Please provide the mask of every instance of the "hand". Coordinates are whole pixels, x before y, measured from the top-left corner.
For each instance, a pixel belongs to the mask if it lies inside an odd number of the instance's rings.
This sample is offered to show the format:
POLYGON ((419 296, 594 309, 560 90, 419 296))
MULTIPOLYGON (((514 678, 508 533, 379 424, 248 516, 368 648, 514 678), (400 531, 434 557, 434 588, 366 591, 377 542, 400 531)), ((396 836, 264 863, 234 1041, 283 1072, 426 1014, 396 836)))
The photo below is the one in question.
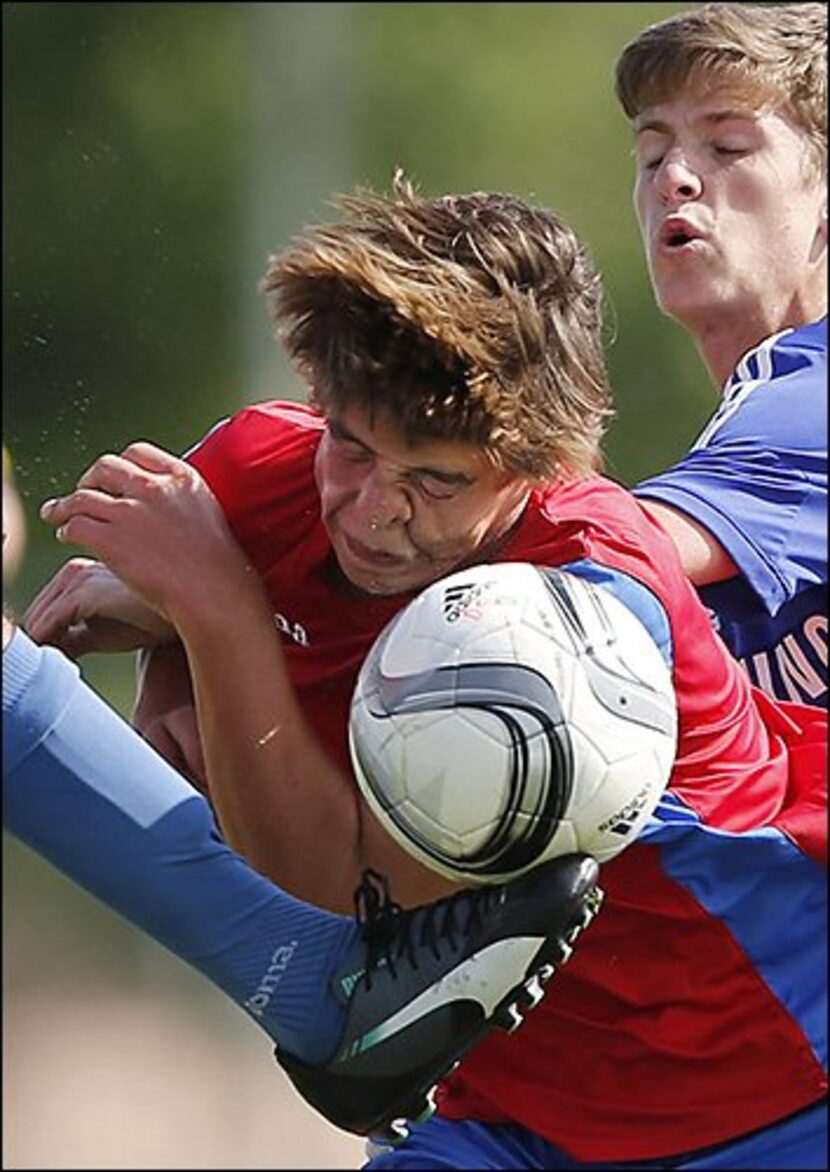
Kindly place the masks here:
POLYGON ((207 610, 226 619, 247 591, 263 589, 229 529, 220 505, 197 470, 181 459, 149 443, 140 442, 128 446, 120 455, 104 454, 81 477, 75 492, 41 506, 41 518, 56 527, 58 540, 83 545, 96 555, 148 605, 180 630, 190 617, 207 610))
POLYGON ((92 652, 128 651, 153 646, 174 636, 174 629, 148 606, 104 564, 87 558, 74 558, 67 562, 37 595, 25 612, 23 622, 27 631, 36 642, 54 645, 73 659, 92 652))

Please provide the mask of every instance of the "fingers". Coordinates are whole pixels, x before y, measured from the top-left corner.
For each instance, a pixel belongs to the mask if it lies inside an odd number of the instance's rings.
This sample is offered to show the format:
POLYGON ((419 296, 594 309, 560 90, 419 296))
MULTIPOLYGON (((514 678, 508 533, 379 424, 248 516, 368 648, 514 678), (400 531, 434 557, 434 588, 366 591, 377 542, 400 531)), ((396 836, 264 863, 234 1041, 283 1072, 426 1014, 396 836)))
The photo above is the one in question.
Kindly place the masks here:
POLYGON ((196 474, 186 462, 156 446, 142 441, 129 445, 120 455, 109 453, 102 455, 80 476, 75 492, 47 501, 41 506, 40 515, 48 523, 60 526, 73 515, 81 513, 99 520, 106 520, 108 515, 106 511, 113 500, 139 498, 157 483, 160 476, 185 478, 196 474))
POLYGON ((47 642, 51 645, 56 647, 71 659, 76 660, 99 649, 87 623, 81 622, 64 629, 56 631, 53 638, 49 639, 39 640, 33 635, 37 642, 47 642))
MULTIPOLYGON (((83 488, 62 497, 48 500, 41 505, 39 512, 43 520, 60 530, 73 520, 82 518, 99 523, 105 523, 113 519, 114 511, 123 504, 122 497, 111 496, 108 492, 83 488)), ((79 540, 64 533, 57 533, 60 540, 79 540)), ((78 532, 76 525, 74 533, 78 532)))
POLYGON ((106 554, 106 539, 111 525, 107 523, 113 519, 112 515, 107 513, 107 505, 103 506, 97 510, 98 516, 73 511, 76 506, 73 501, 68 503, 56 502, 48 511, 42 506, 41 516, 56 527, 55 537, 63 544, 73 544, 83 546, 98 557, 104 558, 106 554))
POLYGON ((191 471, 191 466, 185 461, 164 449, 145 441, 136 441, 125 448, 120 455, 123 460, 147 471, 174 475, 183 472, 191 471))
POLYGON ((92 645, 92 635, 85 619, 79 616, 77 606, 72 594, 53 594, 45 599, 38 601, 36 606, 29 608, 23 618, 23 624, 28 634, 38 643, 56 646, 74 659, 97 648, 92 645))
POLYGON ((218 502, 195 468, 153 445, 140 443, 128 446, 121 455, 109 454, 100 457, 82 476, 75 491, 42 504, 40 517, 55 528, 58 541, 82 545, 108 567, 168 624, 173 614, 189 614, 194 590, 215 594, 233 592, 241 579, 247 587, 250 576, 241 550, 231 532, 218 502), (216 565, 222 573, 217 582, 212 572, 216 565))
POLYGON ((86 570, 99 564, 90 559, 86 558, 74 558, 65 564, 36 595, 23 614, 23 623, 28 633, 38 642, 52 643, 61 632, 80 620, 75 588, 86 570))
POLYGON ((58 624, 51 624, 48 619, 34 625, 24 624, 24 628, 35 642, 57 648, 70 658, 76 660, 90 653, 101 649, 87 622, 80 622, 65 626, 58 624))
POLYGON ((99 457, 79 478, 78 487, 98 488, 119 496, 147 482, 146 472, 152 475, 178 475, 191 471, 191 466, 176 456, 150 443, 140 441, 128 445, 119 455, 107 453, 99 457))
POLYGON ((111 651, 132 650, 170 638, 173 630, 154 610, 141 601, 123 581, 101 562, 86 558, 74 558, 65 564, 36 596, 25 612, 23 622, 28 632, 36 641, 59 646, 74 657, 94 651, 111 651))

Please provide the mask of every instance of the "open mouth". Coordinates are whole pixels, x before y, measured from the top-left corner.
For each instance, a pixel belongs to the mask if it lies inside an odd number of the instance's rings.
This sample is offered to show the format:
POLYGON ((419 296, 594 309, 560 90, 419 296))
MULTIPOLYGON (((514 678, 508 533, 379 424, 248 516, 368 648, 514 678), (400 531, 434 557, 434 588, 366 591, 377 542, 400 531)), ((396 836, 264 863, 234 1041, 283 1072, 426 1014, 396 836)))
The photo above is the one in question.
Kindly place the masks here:
POLYGON ((675 251, 692 244, 700 238, 699 234, 692 228, 680 220, 664 224, 659 237, 661 247, 670 251, 675 251))

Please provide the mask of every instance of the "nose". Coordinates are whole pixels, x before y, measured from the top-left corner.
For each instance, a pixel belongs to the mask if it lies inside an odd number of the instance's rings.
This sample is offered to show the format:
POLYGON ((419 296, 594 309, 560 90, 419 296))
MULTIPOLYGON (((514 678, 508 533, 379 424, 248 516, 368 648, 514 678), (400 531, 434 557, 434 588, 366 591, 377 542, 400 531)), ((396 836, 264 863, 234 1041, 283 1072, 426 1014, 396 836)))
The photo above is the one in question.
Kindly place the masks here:
POLYGON ((383 477, 376 469, 364 479, 358 499, 368 530, 378 531, 395 524, 405 524, 411 519, 412 511, 409 499, 403 486, 383 477))
POLYGON ((660 164, 655 182, 656 189, 665 203, 682 203, 700 196, 702 188, 702 182, 699 175, 684 157, 677 153, 668 152, 660 164))

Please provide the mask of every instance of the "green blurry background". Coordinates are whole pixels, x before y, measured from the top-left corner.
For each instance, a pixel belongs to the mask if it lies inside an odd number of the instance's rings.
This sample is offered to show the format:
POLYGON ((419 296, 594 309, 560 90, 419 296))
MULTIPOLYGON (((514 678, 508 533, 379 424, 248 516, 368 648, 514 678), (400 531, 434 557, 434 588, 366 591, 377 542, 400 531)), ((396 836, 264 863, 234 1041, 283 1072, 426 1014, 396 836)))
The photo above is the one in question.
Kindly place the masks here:
MULTIPOLYGON (((630 3, 7 3, 3 5, 5 272, 3 303, 4 440, 11 450, 29 524, 28 558, 10 598, 20 610, 68 555, 36 516, 41 500, 69 489, 96 456, 141 437, 181 452, 219 418, 250 400, 303 394, 271 335, 258 285, 267 257, 307 223, 333 216, 330 196, 362 184, 386 190, 399 164, 426 194, 483 189, 508 190, 557 208, 583 236, 605 277, 608 303, 608 357, 619 410, 607 445, 609 473, 627 484, 681 456, 713 404, 713 390, 689 340, 654 309, 630 203, 631 135, 613 96, 612 67, 622 45, 642 27, 687 5, 630 3)), ((5 1167, 279 1167, 356 1166, 355 1147, 286 1149, 286 1129, 275 1114, 259 1148, 241 1144, 234 1122, 244 1108, 222 1088, 234 1142, 215 1134, 203 1153, 179 1118, 157 1153, 161 1069, 150 1082, 155 1112, 142 1122, 129 1113, 137 1075, 126 1070, 117 1108, 79 1074, 78 1053, 51 1053, 26 1096, 35 1024, 49 1014, 32 1010, 32 998, 73 994, 76 1014, 113 988, 156 1006, 176 997, 171 1021, 195 1013, 197 1034, 219 1038, 229 1066, 255 1065, 252 1084, 272 1096, 284 1088, 254 1027, 193 975, 7 838, 4 842, 4 973, 7 1017, 5 1167), (68 1084, 79 1090, 79 1106, 51 1126, 32 1125, 30 1110, 63 1100, 68 1084), (57 1063, 62 1094, 49 1097, 41 1079, 57 1063), (105 1133, 104 1118, 119 1120, 117 1142, 105 1133)), ((133 698, 130 658, 91 657, 83 672, 125 714, 133 698)), ((183 1044, 160 1066, 181 1095, 183 1044)), ((112 1028, 103 1014, 85 1032, 83 1051, 112 1028)), ((310 1112, 300 1118, 307 1137, 319 1126, 310 1112)), ((99 1078, 112 1057, 89 1060, 99 1078)))

